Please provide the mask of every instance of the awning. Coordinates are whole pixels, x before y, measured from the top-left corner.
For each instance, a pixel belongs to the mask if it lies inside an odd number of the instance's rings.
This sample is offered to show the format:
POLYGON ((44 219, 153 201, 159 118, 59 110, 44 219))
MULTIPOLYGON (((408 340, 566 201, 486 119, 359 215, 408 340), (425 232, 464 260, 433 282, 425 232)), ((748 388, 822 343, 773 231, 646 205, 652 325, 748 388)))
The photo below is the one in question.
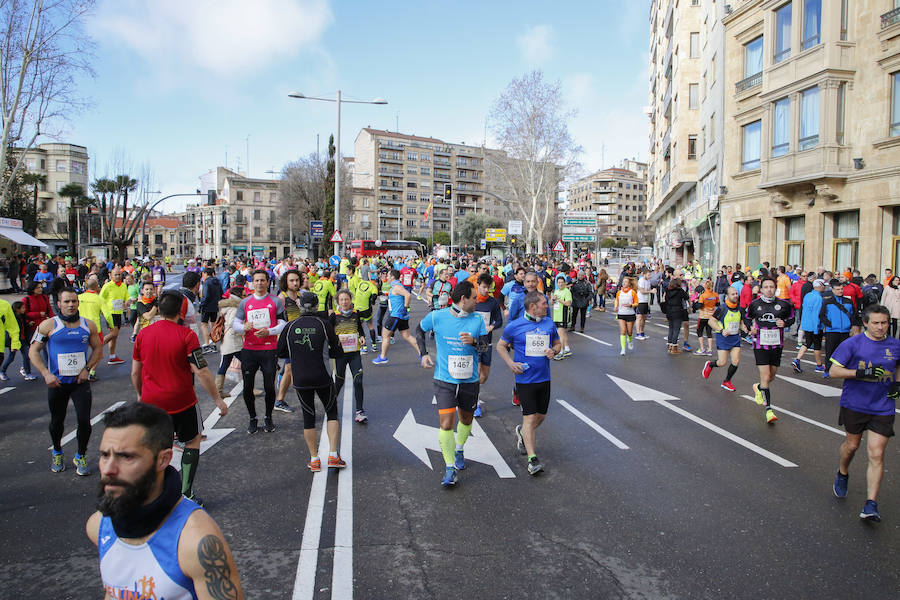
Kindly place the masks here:
POLYGON ((26 233, 22 229, 10 227, 0 227, 0 236, 4 237, 21 245, 28 246, 35 246, 45 248, 49 247, 46 244, 26 233))

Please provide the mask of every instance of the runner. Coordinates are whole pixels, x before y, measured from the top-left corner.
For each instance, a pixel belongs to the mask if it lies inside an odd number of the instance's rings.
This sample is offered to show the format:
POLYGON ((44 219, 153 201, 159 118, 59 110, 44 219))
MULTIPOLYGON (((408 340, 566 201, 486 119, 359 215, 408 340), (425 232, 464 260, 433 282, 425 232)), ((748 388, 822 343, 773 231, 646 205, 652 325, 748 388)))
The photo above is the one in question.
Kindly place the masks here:
POLYGON ((863 433, 868 429, 867 450, 868 459, 867 478, 867 499, 858 517, 865 520, 881 521, 877 500, 884 471, 884 454, 889 438, 893 436, 897 397, 900 393, 900 382, 896 379, 900 360, 900 340, 887 336, 890 323, 890 311, 882 305, 871 305, 863 313, 864 333, 856 335, 839 345, 831 359, 831 378, 844 379, 840 402, 839 424, 845 427, 846 438, 840 448, 840 462, 833 486, 835 497, 846 498, 848 486, 848 468, 861 442, 863 433))
POLYGON ((156 287, 150 282, 146 282, 141 285, 140 296, 137 301, 134 309, 135 313, 135 321, 133 329, 132 340, 133 341, 142 328, 147 326, 154 322, 158 316, 157 297, 155 293, 156 287))
POLYGON ((255 293, 242 299, 232 324, 235 333, 244 335, 243 346, 240 359, 243 379, 243 396, 250 419, 247 431, 249 435, 258 432, 258 422, 255 405, 254 384, 257 371, 262 371, 265 395, 265 405, 264 430, 268 433, 276 431, 272 417, 275 401, 275 380, 277 368, 277 350, 278 336, 287 324, 283 300, 268 293, 269 275, 265 270, 257 270, 253 272, 252 283, 255 293))
POLYGON ((158 308, 161 319, 141 330, 133 348, 131 378, 139 402, 150 404, 162 409, 171 417, 177 438, 184 446, 181 463, 182 494, 202 506, 202 501, 195 497, 192 487, 199 460, 203 419, 194 388, 194 375, 214 401, 222 416, 227 414, 228 408, 220 396, 195 332, 177 323, 183 299, 179 292, 171 290, 164 292, 158 302, 158 308))
POLYGON ((632 277, 623 277, 621 287, 616 293, 614 305, 614 309, 616 312, 620 335, 619 337, 621 350, 620 355, 624 356, 626 353, 626 345, 629 350, 633 350, 633 330, 636 318, 635 308, 639 303, 638 295, 632 288, 632 277))
MULTIPOLYGON (((378 293, 377 284, 371 281, 360 279, 353 293, 353 306, 361 321, 367 326, 371 340, 371 348, 372 352, 376 352, 376 331, 373 322, 373 311, 378 293)), ((364 340, 360 349, 361 354, 368 353, 367 344, 364 340)))
POLYGON ((550 404, 550 359, 562 352, 562 345, 554 324, 547 316, 547 298, 540 292, 530 291, 524 299, 525 312, 524 316, 507 324, 498 344, 498 354, 514 374, 524 422, 515 429, 518 452, 528 457, 527 469, 530 475, 536 475, 544 469, 536 455, 535 442, 535 431, 545 419, 550 404), (511 345, 513 348, 515 363, 508 350, 511 345))
POLYGON ((159 260, 156 259, 151 269, 152 277, 152 282, 156 289, 156 296, 162 295, 161 294, 166 282, 166 269, 161 265, 159 260))
POLYGON ((741 329, 744 328, 743 321, 744 317, 743 312, 739 305, 739 294, 735 288, 729 287, 726 291, 724 304, 715 308, 708 320, 708 325, 715 333, 717 352, 717 361, 706 361, 701 374, 708 380, 714 367, 723 367, 728 363, 728 370, 725 378, 721 385, 723 389, 732 392, 737 390, 731 382, 740 362, 741 340, 741 329))
POLYGON ((470 281, 463 281, 454 288, 451 294, 453 305, 446 309, 429 312, 418 325, 416 333, 422 368, 435 368, 435 362, 428 354, 426 343, 426 332, 434 331, 436 344, 436 366, 434 374, 434 394, 438 407, 440 429, 439 434, 439 443, 445 462, 445 472, 441 484, 446 487, 455 485, 458 481, 458 470, 465 469, 464 445, 470 434, 479 391, 479 374, 475 367, 479 360, 479 353, 488 349, 487 332, 483 318, 473 312, 477 304, 477 294, 470 281), (458 413, 459 419, 454 443, 453 427, 458 413))
POLYGON ((116 347, 118 334, 122 325, 124 306, 125 302, 128 298, 128 290, 123 280, 123 275, 120 267, 115 267, 111 273, 111 280, 104 284, 99 294, 102 301, 102 313, 110 328, 105 337, 104 343, 109 345, 110 353, 107 364, 112 365, 124 364, 125 361, 116 355, 116 347))
MULTIPOLYGON (((285 309, 286 321, 291 322, 302 314, 299 307, 299 294, 302 283, 302 276, 297 270, 282 269, 283 272, 279 280, 280 297, 284 303, 285 309)), ((274 409, 282 412, 291 413, 296 412, 285 400, 292 381, 289 365, 289 359, 285 359, 277 380, 277 391, 274 409)))
POLYGON ((799 363, 809 349, 813 350, 816 364, 815 372, 824 374, 825 370, 822 360, 822 352, 823 330, 822 320, 820 315, 823 303, 822 293, 825 288, 824 280, 817 279, 812 282, 812 290, 806 293, 802 300, 802 305, 800 329, 802 333, 802 341, 797 356, 791 363, 794 371, 800 375, 803 371, 799 363))
POLYGON ((775 297, 776 281, 770 277, 764 277, 760 283, 760 296, 749 304, 745 317, 745 324, 754 339, 754 354, 761 381, 753 386, 757 404, 764 405, 766 422, 772 424, 778 419, 771 406, 770 384, 774 379, 781 362, 784 340, 784 329, 790 327, 794 320, 792 303, 788 300, 781 300, 775 297))
POLYGON ((567 326, 570 320, 569 313, 572 302, 572 296, 571 292, 568 288, 566 275, 560 274, 555 278, 556 288, 551 296, 552 306, 553 321, 557 328, 559 337, 563 345, 563 351, 553 358, 556 360, 561 360, 572 355, 568 342, 567 326))
POLYGON ((329 315, 333 312, 334 301, 336 294, 336 290, 334 285, 331 280, 331 272, 328 270, 324 270, 312 286, 312 292, 316 294, 319 299, 318 310, 319 316, 327 319, 329 315))
POLYGON ((172 457, 173 424, 164 411, 147 404, 130 403, 104 415, 105 430, 100 445, 100 483, 97 511, 87 521, 86 534, 99 549, 100 573, 106 598, 229 599, 239 600, 243 598, 238 572, 227 542, 213 519, 195 503, 181 496, 178 472, 169 463, 172 457))
POLYGON ((345 468, 347 463, 339 457, 338 449, 340 424, 332 377, 327 370, 322 356, 327 345, 330 358, 336 359, 343 355, 340 341, 329 321, 319 316, 319 299, 315 293, 303 291, 299 296, 300 317, 292 321, 278 336, 277 352, 279 357, 289 358, 293 385, 299 399, 304 421, 304 437, 310 456, 308 467, 313 472, 321 471, 321 461, 318 455, 318 446, 315 425, 315 399, 317 395, 324 407, 326 416, 326 426, 330 449, 327 468, 345 468))
MULTIPOLYGON (((479 367, 479 384, 483 385, 487 382, 490 372, 493 352, 492 343, 492 331, 503 327, 503 313, 499 303, 490 293, 490 289, 493 282, 492 278, 487 272, 478 276, 476 313, 481 317, 485 324, 487 335, 487 346, 485 350, 479 353, 478 359, 479 367)), ((484 401, 479 397, 474 414, 476 418, 482 417, 482 413, 484 401)))
POLYGON ((58 300, 60 312, 58 316, 44 320, 35 331, 29 351, 30 361, 43 377, 48 387, 48 400, 50 411, 50 422, 49 429, 53 447, 51 451, 51 471, 56 473, 65 470, 65 465, 61 442, 67 408, 70 398, 74 406, 77 420, 77 452, 73 460, 78 475, 85 476, 92 474, 85 457, 92 428, 90 420, 92 398, 89 380, 89 373, 102 357, 102 346, 95 324, 80 316, 78 310, 78 295, 72 288, 65 288, 60 292, 58 300), (46 346, 48 361, 45 365, 42 353, 46 346))
POLYGON ((648 339, 645 333, 645 325, 650 312, 650 305, 652 298, 652 286, 648 277, 649 271, 646 267, 641 267, 639 271, 640 276, 637 282, 637 305, 635 309, 636 318, 634 328, 634 339, 643 341, 648 339))
POLYGON ((418 351, 418 346, 409 332, 409 307, 411 300, 411 293, 399 282, 400 272, 395 269, 390 272, 391 279, 388 303, 390 316, 385 321, 383 329, 380 355, 373 360, 373 364, 380 365, 389 363, 386 355, 394 332, 399 331, 402 338, 418 351))
POLYGON ((697 299, 697 305, 699 309, 697 326, 698 348, 694 353, 699 356, 712 356, 712 329, 709 321, 719 303, 719 296, 713 290, 713 284, 711 280, 707 279, 704 283, 704 290, 697 299))
POLYGON ((501 289, 502 295, 506 297, 505 306, 506 304, 506 317, 508 322, 517 319, 523 314, 524 310, 523 300, 526 293, 526 289, 524 283, 526 272, 524 267, 519 266, 515 268, 512 280, 506 283, 501 289))
POLYGON ((452 290, 452 286, 449 282, 450 274, 449 269, 445 268, 439 272, 437 281, 435 281, 431 291, 431 306, 432 310, 439 310, 448 306, 450 301, 450 295, 452 290))
POLYGON ((366 343, 365 333, 360 316, 354 309, 351 293, 346 289, 342 289, 338 294, 338 311, 330 316, 330 323, 339 339, 344 354, 334 359, 333 370, 335 385, 334 396, 338 398, 345 382, 347 368, 349 367, 353 378, 353 384, 355 404, 355 423, 366 424, 368 419, 363 407, 363 376, 360 349, 365 347, 366 343))

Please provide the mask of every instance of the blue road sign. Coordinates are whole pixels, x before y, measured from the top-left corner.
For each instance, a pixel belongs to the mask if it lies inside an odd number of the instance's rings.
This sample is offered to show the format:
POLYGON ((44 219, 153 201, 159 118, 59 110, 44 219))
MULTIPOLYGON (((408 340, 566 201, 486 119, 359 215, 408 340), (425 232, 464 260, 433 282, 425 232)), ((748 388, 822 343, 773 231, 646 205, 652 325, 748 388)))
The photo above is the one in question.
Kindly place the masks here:
POLYGON ((311 236, 315 239, 320 239, 324 237, 324 221, 310 221, 310 228, 311 236))

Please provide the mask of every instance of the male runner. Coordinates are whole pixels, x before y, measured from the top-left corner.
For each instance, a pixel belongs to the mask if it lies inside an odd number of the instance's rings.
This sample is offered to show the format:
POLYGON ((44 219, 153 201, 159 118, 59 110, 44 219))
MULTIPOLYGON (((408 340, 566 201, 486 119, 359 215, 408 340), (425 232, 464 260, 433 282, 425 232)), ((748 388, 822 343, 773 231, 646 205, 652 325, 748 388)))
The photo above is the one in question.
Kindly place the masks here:
POLYGON ((784 329, 790 327, 794 320, 793 307, 791 301, 775 298, 776 282, 772 277, 763 277, 760 283, 760 296, 749 304, 745 317, 745 324, 754 340, 754 354, 761 381, 753 386, 757 404, 764 405, 766 422, 772 424, 778 419, 771 406, 770 384, 774 379, 781 362, 784 340, 784 329))
POLYGON ((58 293, 59 316, 44 320, 35 331, 29 351, 29 358, 33 366, 41 373, 48 387, 48 400, 51 416, 49 429, 53 447, 51 454, 51 471, 56 473, 66 470, 61 443, 68 403, 71 398, 78 423, 76 432, 78 449, 73 461, 78 475, 85 476, 92 474, 85 457, 92 428, 91 421, 91 409, 92 397, 88 374, 102 358, 102 346, 96 326, 93 322, 80 316, 78 309, 79 301, 77 293, 72 288, 65 288, 58 293), (49 363, 44 365, 42 350, 46 347, 49 363))
POLYGON ((476 365, 479 360, 479 354, 487 349, 487 329, 481 316, 473 313, 477 303, 477 294, 471 282, 463 281, 454 288, 451 297, 453 305, 448 308, 429 312, 418 325, 416 334, 422 367, 428 369, 436 366, 433 385, 439 413, 439 442, 445 462, 445 473, 441 483, 443 487, 454 486, 458 481, 458 470, 465 469, 464 445, 470 434, 479 391, 479 375, 476 365), (434 331, 436 344, 436 362, 428 355, 425 333, 429 331, 434 331), (454 446, 453 428, 458 412, 459 422, 454 446))
POLYGON ((705 379, 709 378, 713 368, 728 366, 727 374, 721 385, 723 389, 732 392, 736 391, 731 381, 738 368, 741 348, 741 331, 743 327, 743 312, 739 305, 739 295, 735 287, 728 287, 726 293, 725 302, 717 307, 709 319, 708 326, 714 331, 717 349, 717 361, 706 361, 702 373, 705 379))
MULTIPOLYGON (((286 320, 289 323, 301 315, 299 304, 299 291, 301 286, 302 278, 299 272, 295 270, 282 269, 283 273, 279 280, 280 297, 284 303, 286 320)), ((286 359, 277 380, 278 388, 274 409, 282 412, 291 413, 296 412, 285 400, 287 392, 291 385, 291 372, 289 366, 289 359, 286 359)))
POLYGON ((399 331, 402 338, 418 351, 417 343, 409 333, 409 307, 411 300, 411 293, 399 282, 400 272, 395 269, 390 272, 391 277, 390 290, 388 296, 389 316, 385 321, 382 332, 381 354, 373 360, 373 364, 383 365, 389 362, 386 356, 393 334, 399 331))
POLYGON ((311 290, 319 298, 318 311, 320 317, 327 318, 333 311, 334 302, 336 295, 336 290, 334 285, 331 280, 331 272, 328 270, 324 270, 319 278, 313 284, 311 290))
POLYGON ((640 276, 636 284, 637 302, 635 309, 636 317, 634 339, 641 340, 647 340, 645 333, 645 327, 646 321, 650 313, 650 304, 652 297, 652 286, 649 277, 649 271, 645 266, 639 269, 640 276))
POLYGON ((238 307, 232 327, 235 333, 244 334, 243 347, 240 359, 243 378, 243 396, 250 419, 247 430, 248 434, 256 433, 258 429, 253 385, 257 371, 262 371, 265 395, 266 414, 264 420, 264 430, 268 433, 276 431, 272 417, 275 401, 275 380, 277 368, 277 350, 278 336, 287 324, 283 300, 268 293, 269 283, 269 274, 264 270, 253 271, 252 282, 254 293, 244 298, 238 307))
POLYGON ((162 410, 144 403, 129 403, 104 416, 105 429, 100 446, 100 484, 98 492, 98 510, 87 521, 86 534, 99 550, 101 576, 106 598, 147 598, 219 600, 225 598, 239 600, 243 598, 238 571, 226 541, 213 519, 195 503, 183 497, 177 471, 171 466, 173 429, 171 418, 162 410))
POLYGON ((138 401, 154 405, 164 410, 171 417, 178 440, 185 445, 181 459, 182 494, 202 506, 202 502, 194 496, 192 484, 198 467, 202 429, 202 416, 194 389, 194 374, 214 401, 223 417, 229 410, 220 396, 195 332, 177 323, 183 299, 179 291, 167 290, 158 301, 158 311, 162 319, 140 330, 133 349, 131 380, 136 391, 138 401))
POLYGON ((839 424, 844 426, 847 436, 840 449, 840 466, 833 485, 834 494, 839 498, 846 498, 848 485, 848 468, 861 442, 863 432, 868 430, 867 449, 868 460, 867 477, 867 498, 859 517, 865 520, 881 521, 877 500, 884 471, 884 454, 889 438, 894 435, 893 427, 896 411, 896 400, 900 393, 900 383, 897 378, 900 356, 900 340, 887 336, 890 320, 890 312, 884 305, 871 305, 863 313, 864 333, 855 336, 840 344, 831 359, 831 378, 844 379, 840 403, 839 424))
POLYGON ((551 296, 553 321, 557 327, 557 331, 563 346, 563 351, 556 356, 553 360, 561 360, 571 355, 571 351, 568 342, 567 328, 570 320, 569 315, 572 303, 572 295, 568 285, 566 275, 561 273, 555 278, 556 286, 551 296))
MULTIPOLYGON (((371 340, 371 348, 374 353, 376 350, 376 331, 373 322, 373 311, 378 293, 378 288, 376 283, 372 281, 364 279, 360 279, 352 293, 353 306, 361 321, 367 326, 371 340)), ((366 354, 369 350, 364 342, 360 349, 361 354, 366 354)))
POLYGON ((809 348, 813 349, 816 364, 815 371, 824 374, 825 370, 822 360, 823 327, 820 315, 823 303, 822 293, 825 289, 824 280, 817 279, 812 282, 812 289, 806 293, 802 300, 802 306, 800 320, 800 329, 802 333, 802 341, 797 356, 792 362, 793 369, 798 375, 803 372, 800 363, 809 348))
POLYGON ((110 328, 105 337, 104 343, 109 343, 110 354, 107 365, 122 365, 125 361, 116 355, 117 336, 122 325, 125 301, 129 298, 127 286, 123 281, 123 275, 120 267, 114 267, 111 273, 111 279, 104 284, 99 294, 102 302, 102 312, 110 328))
MULTIPOLYGON (((489 273, 482 273, 477 279, 477 303, 474 310, 484 321, 487 334, 487 346, 485 350, 479 353, 479 384, 483 385, 487 382, 490 372, 493 352, 492 343, 492 331, 503 327, 503 312, 497 299, 489 293, 494 280, 489 273)), ((482 414, 483 400, 479 397, 474 416, 480 418, 482 414)))
POLYGON ((524 283, 526 272, 524 267, 518 266, 514 272, 513 279, 505 284, 501 289, 502 294, 506 297, 506 317, 508 322, 518 318, 524 313, 524 306, 523 301, 526 293, 526 289, 524 283))
POLYGON ((535 444, 535 431, 545 419, 550 404, 550 360, 562 352, 562 344, 553 321, 547 317, 547 297, 536 291, 530 291, 524 299, 525 313, 523 317, 507 324, 498 344, 498 354, 514 374, 518 398, 521 404, 523 422, 515 428, 517 448, 520 453, 528 456, 527 470, 530 475, 536 475, 544 469, 536 455, 535 444), (513 347, 515 363, 509 352, 509 346, 513 347))
POLYGON ((450 273, 449 269, 445 268, 439 272, 437 279, 432 287, 431 296, 431 306, 432 310, 439 310, 448 306, 452 289, 452 285, 449 283, 450 273))

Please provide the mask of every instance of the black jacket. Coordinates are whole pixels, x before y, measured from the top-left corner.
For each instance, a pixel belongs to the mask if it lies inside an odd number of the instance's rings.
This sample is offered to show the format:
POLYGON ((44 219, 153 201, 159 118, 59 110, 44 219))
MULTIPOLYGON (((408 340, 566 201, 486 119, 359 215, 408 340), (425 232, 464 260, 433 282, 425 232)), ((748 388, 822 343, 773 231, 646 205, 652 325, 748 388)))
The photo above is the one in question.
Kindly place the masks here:
POLYGON ((678 319, 685 319, 687 315, 686 316, 685 302, 689 301, 689 296, 680 286, 672 289, 666 289, 665 296, 666 314, 669 319, 677 318, 678 319))

